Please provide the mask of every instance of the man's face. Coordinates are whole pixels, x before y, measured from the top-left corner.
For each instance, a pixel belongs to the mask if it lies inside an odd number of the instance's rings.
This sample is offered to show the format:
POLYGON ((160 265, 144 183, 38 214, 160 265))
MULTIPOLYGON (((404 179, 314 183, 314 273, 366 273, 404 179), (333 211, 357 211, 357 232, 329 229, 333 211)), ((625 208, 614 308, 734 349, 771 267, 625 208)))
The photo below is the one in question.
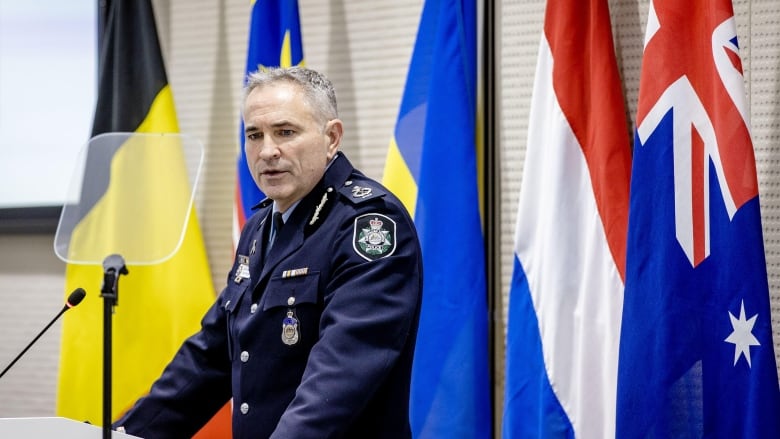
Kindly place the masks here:
POLYGON ((303 92, 294 83, 280 82, 255 89, 247 96, 243 115, 245 127, 245 150, 250 171, 259 188, 269 197, 274 200, 281 211, 285 211, 294 203, 310 192, 323 175, 327 164, 336 154, 342 135, 342 123, 337 118, 324 123, 315 119, 314 110, 304 98, 303 92))

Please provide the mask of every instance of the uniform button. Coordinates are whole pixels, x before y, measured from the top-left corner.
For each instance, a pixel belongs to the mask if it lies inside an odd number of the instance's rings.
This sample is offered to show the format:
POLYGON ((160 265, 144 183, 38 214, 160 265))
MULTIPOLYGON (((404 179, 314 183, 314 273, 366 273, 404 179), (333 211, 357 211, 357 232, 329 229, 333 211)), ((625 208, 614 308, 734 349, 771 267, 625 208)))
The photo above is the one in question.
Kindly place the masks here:
POLYGON ((228 308, 231 302, 229 299, 225 304, 224 307, 227 308, 228 308))
POLYGON ((249 410, 249 405, 246 403, 242 403, 240 406, 240 410, 242 414, 247 414, 249 410))
POLYGON ((347 181, 343 184, 346 186, 350 186, 352 185, 352 181, 350 180, 347 181))
POLYGON ((252 304, 250 308, 250 313, 254 314, 257 310, 258 306, 257 304, 252 304))
POLYGON ((242 351, 240 355, 240 360, 245 363, 248 361, 250 355, 249 354, 247 351, 242 351))
POLYGON ((287 301, 288 306, 290 306, 294 305, 295 301, 295 297, 292 297, 292 296, 288 298, 287 301))

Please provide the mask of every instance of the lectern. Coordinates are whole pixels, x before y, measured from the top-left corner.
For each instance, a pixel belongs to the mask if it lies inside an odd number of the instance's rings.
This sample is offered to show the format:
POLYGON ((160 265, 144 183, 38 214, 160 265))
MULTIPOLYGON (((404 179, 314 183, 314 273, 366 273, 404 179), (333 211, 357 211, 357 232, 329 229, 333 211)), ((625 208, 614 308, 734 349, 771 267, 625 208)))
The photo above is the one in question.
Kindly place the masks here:
MULTIPOLYGON (((7 439, 44 439, 48 438, 65 439, 98 439, 102 437, 102 428, 91 424, 60 417, 34 417, 30 418, 0 418, 0 438, 7 439)), ((137 438, 137 436, 112 431, 112 439, 128 439, 137 438)))

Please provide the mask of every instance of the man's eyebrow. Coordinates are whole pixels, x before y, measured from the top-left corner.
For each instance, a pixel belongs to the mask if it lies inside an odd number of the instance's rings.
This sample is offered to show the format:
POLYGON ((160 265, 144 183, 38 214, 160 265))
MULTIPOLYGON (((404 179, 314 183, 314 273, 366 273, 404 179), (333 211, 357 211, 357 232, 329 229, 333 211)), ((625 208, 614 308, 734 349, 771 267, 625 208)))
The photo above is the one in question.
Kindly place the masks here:
MULTIPOLYGON (((271 128, 294 127, 298 127, 299 125, 291 121, 287 120, 279 120, 281 121, 274 122, 270 124, 271 128)), ((245 126, 244 132, 247 133, 261 131, 256 125, 251 124, 245 126)))
POLYGON ((292 122, 293 121, 285 120, 281 120, 271 124, 271 127, 278 128, 278 127, 291 126, 297 126, 297 124, 292 122))

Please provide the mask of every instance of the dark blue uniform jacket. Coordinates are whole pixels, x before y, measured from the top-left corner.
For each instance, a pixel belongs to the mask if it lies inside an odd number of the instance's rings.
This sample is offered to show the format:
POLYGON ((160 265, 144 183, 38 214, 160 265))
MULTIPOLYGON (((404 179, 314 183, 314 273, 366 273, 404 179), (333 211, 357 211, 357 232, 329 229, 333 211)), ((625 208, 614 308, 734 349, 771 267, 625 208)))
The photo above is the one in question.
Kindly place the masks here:
POLYGON ((342 154, 335 159, 318 185, 299 203, 278 234, 266 256, 271 200, 263 201, 243 229, 227 285, 203 318, 201 330, 186 341, 152 388, 115 426, 124 426, 128 433, 149 439, 190 437, 227 401, 233 397, 233 438, 411 438, 408 418, 410 374, 421 301, 422 257, 413 223, 399 200, 376 182, 363 175, 342 154))

